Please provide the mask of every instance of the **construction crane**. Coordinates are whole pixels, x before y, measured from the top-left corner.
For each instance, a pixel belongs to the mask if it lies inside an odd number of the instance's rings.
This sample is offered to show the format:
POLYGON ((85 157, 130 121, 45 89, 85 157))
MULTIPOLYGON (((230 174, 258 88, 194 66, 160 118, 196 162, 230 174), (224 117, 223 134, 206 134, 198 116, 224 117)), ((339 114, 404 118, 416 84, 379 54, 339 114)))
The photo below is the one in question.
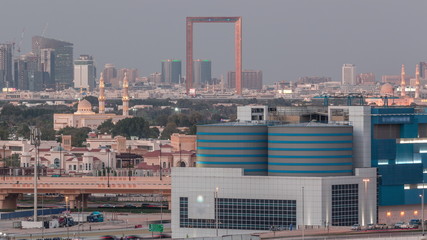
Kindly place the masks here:
POLYGON ((25 27, 24 27, 21 33, 21 37, 19 42, 17 48, 18 55, 20 55, 21 51, 21 48, 25 33, 25 27))

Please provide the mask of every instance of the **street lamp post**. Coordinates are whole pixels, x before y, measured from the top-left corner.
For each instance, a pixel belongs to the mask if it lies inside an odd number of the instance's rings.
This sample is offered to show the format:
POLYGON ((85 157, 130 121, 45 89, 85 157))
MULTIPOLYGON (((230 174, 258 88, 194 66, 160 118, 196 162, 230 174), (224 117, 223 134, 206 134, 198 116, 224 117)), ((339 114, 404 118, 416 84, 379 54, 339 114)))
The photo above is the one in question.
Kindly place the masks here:
POLYGON ((218 193, 219 189, 217 186, 214 192, 214 198, 215 214, 215 222, 216 234, 217 238, 219 236, 218 231, 219 216, 218 215, 218 193))
POLYGON ((160 148, 159 152, 160 150, 159 155, 159 167, 160 177, 160 181, 162 181, 162 169, 161 154, 162 153, 161 150, 162 152, 161 148, 162 144, 160 144, 160 148))
MULTIPOLYGON (((62 159, 62 148, 61 144, 62 145, 60 141, 59 143, 59 148, 60 154, 59 159, 60 157, 59 170, 59 175, 61 178, 62 174, 62 170, 63 166, 62 159)), ((62 142, 62 139, 61 140, 62 142)))
POLYGON ((132 160, 131 153, 131 147, 129 144, 128 149, 128 173, 129 181, 131 181, 131 174, 132 176, 131 171, 131 164, 130 164, 133 159, 132 160))
POLYGON ((107 185, 108 189, 110 186, 110 178, 109 180, 110 172, 110 151, 111 150, 107 149, 107 185))
POLYGON ((421 221, 422 229, 422 236, 424 236, 425 227, 424 226, 424 191, 423 189, 423 193, 418 196, 421 198, 421 209, 422 217, 421 221))
POLYGON ((304 187, 302 187, 302 239, 305 239, 305 217, 304 214, 305 216, 304 206, 305 208, 304 203, 305 199, 304 198, 304 187))
POLYGON ((5 153, 6 145, 3 145, 3 179, 5 182, 6 170, 6 160, 5 153))
POLYGON ((39 149, 41 138, 41 132, 38 128, 34 127, 32 127, 31 130, 30 139, 31 145, 34 145, 36 152, 36 154, 34 166, 34 222, 37 222, 37 192, 38 168, 39 149))

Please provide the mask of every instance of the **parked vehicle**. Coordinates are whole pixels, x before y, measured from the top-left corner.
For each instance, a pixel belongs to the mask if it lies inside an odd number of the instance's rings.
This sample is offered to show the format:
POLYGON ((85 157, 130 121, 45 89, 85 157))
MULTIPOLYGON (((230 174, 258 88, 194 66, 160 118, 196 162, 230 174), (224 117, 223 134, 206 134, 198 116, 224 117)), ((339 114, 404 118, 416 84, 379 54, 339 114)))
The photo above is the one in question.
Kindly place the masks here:
POLYGON ((115 208, 115 206, 111 204, 103 204, 99 206, 97 207, 99 208, 115 208))
POLYGON ((388 229, 388 228, 387 224, 376 224, 375 227, 375 229, 381 229, 379 230, 387 229, 388 229))
POLYGON ((374 230, 375 229, 375 225, 373 224, 368 224, 366 227, 367 230, 374 230))
POLYGON ((88 217, 87 215, 87 221, 90 222, 104 222, 104 218, 102 213, 95 211, 96 212, 92 212, 88 217))
POLYGON ((421 224, 421 220, 419 219, 411 219, 409 223, 409 227, 412 228, 418 228, 421 224))
POLYGON ((398 222, 393 226, 397 229, 405 229, 409 228, 409 225, 403 222, 398 222))
POLYGON ((361 230, 361 228, 360 224, 354 224, 351 228, 351 230, 361 230))

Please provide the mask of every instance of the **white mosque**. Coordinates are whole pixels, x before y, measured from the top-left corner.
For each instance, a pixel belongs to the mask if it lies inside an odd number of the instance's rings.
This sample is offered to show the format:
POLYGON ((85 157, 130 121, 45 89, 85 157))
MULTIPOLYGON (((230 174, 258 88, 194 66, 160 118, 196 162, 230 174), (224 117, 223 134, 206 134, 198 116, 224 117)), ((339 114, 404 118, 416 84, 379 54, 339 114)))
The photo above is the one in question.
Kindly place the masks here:
POLYGON ((54 130, 59 130, 66 127, 74 127, 79 128, 84 127, 88 127, 92 129, 95 129, 105 121, 112 118, 112 122, 115 123, 123 119, 130 117, 129 112, 129 103, 128 84, 128 80, 126 72, 123 81, 123 94, 122 98, 123 104, 123 115, 109 114, 105 114, 105 101, 104 82, 103 75, 101 72, 100 82, 99 86, 100 92, 98 99, 99 99, 99 113, 92 112, 92 106, 90 102, 84 99, 79 101, 78 106, 77 112, 70 114, 54 114, 54 130))

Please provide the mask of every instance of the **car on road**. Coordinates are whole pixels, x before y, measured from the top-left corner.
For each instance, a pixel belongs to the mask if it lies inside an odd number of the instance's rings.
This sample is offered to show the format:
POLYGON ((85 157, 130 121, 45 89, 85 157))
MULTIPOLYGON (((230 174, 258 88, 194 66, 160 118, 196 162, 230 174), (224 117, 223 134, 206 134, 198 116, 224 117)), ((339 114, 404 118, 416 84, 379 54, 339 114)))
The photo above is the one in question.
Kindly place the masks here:
POLYGON ((163 233, 161 234, 156 234, 151 236, 143 237, 143 239, 158 239, 167 238, 171 238, 171 235, 163 233))
POLYGON ((113 235, 103 235, 105 236, 101 236, 100 239, 107 240, 117 240, 117 237, 113 235))
POLYGON ((139 236, 135 235, 131 235, 127 236, 123 239, 132 239, 136 240, 143 239, 139 236))
POLYGON ((361 230, 361 228, 360 224, 354 224, 353 226, 352 224, 351 230, 361 230))
POLYGON ((137 208, 137 206, 132 204, 126 204, 122 207, 127 208, 137 208))
POLYGON ((115 208, 115 206, 111 204, 103 204, 99 206, 97 207, 99 208, 115 208))

